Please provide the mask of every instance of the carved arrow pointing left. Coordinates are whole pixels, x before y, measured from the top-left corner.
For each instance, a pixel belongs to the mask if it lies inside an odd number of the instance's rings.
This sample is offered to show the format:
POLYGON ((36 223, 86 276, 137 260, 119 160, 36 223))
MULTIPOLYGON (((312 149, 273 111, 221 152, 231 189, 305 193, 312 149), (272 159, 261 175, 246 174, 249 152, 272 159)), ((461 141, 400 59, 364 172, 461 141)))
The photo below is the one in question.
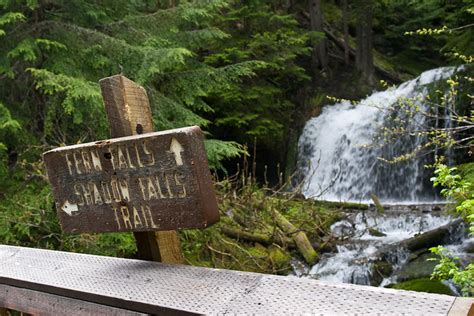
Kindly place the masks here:
POLYGON ((70 216, 74 215, 72 214, 79 211, 78 208, 77 204, 72 204, 67 200, 66 200, 61 207, 61 211, 62 210, 70 216))

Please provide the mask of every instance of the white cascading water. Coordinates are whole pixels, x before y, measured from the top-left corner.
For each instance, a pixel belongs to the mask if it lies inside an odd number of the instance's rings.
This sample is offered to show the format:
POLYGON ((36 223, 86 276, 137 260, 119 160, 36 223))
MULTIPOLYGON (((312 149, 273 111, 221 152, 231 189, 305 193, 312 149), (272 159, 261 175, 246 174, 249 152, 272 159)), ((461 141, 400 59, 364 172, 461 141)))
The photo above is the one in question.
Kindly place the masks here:
MULTIPOLYGON (((321 114, 309 120, 306 124, 299 141, 299 151, 298 168, 305 177, 302 183, 301 190, 306 197, 337 201, 370 201, 370 194, 376 194, 384 203, 396 203, 431 202, 436 199, 436 193, 432 188, 424 166, 427 157, 410 160, 395 164, 389 164, 379 159, 379 157, 392 158, 412 150, 422 143, 423 138, 409 136, 391 143, 386 146, 377 147, 365 146, 371 144, 381 127, 394 120, 387 120, 388 109, 409 98, 414 100, 428 93, 427 85, 451 76, 455 70, 452 66, 426 71, 415 79, 404 83, 396 88, 374 93, 356 105, 346 101, 333 105, 325 106, 321 114)), ((423 115, 418 113, 413 120, 417 124, 423 124, 426 119, 423 115)), ((426 109, 425 104, 419 104, 421 110, 426 109)), ((401 112, 399 117, 404 118, 401 112)))
MULTIPOLYGON (((411 151, 425 141, 417 135, 398 139, 386 146, 364 146, 372 143, 374 137, 381 128, 394 122, 392 113, 389 120, 387 109, 394 107, 408 99, 414 100, 426 95, 430 84, 448 78, 457 70, 453 66, 426 71, 415 79, 383 92, 376 92, 356 105, 346 102, 325 106, 321 114, 307 122, 299 141, 298 169, 304 177, 300 186, 302 193, 308 198, 339 201, 369 202, 371 194, 378 196, 383 203, 392 205, 383 215, 373 210, 346 214, 346 219, 333 224, 331 228, 333 236, 341 240, 338 244, 336 253, 324 254, 319 262, 308 271, 303 273, 315 278, 331 282, 353 283, 366 285, 373 284, 370 273, 370 265, 376 254, 390 245, 397 245, 401 241, 449 223, 453 219, 439 211, 440 207, 432 204, 440 201, 429 180, 432 170, 425 170, 424 165, 430 160, 427 156, 389 165, 378 157, 391 158, 411 151), (373 229, 382 234, 374 237, 373 229)), ((399 270, 407 261, 409 254, 403 247, 394 247, 389 254, 394 257, 390 261, 395 271, 399 270)), ((463 229, 459 228, 448 242, 457 253, 462 253, 466 242, 463 229)), ((450 127, 449 112, 446 108, 442 113, 437 113, 436 126, 450 127)), ((426 117, 418 113, 412 119, 419 125, 425 124, 426 117)), ((396 281, 397 277, 395 272, 392 276, 383 280, 381 286, 396 281)), ((415 100, 422 111, 427 110, 427 106, 415 100)), ((403 120, 403 110, 396 114, 403 120)), ((296 276, 303 270, 295 269, 296 276)), ((449 153, 443 153, 449 159, 449 153)), ((413 130, 415 126, 408 126, 413 130)))
MULTIPOLYGON (((379 214, 375 211, 352 214, 345 220, 340 221, 332 225, 331 230, 334 236, 338 238, 349 237, 347 241, 337 246, 337 253, 323 256, 318 264, 314 265, 309 274, 318 279, 336 283, 351 283, 365 285, 370 284, 370 261, 379 250, 391 244, 397 243, 424 232, 437 228, 450 222, 453 218, 434 212, 424 213, 419 211, 394 209, 389 209, 383 214, 379 214), (370 233, 371 228, 386 236, 374 236, 370 233)), ((409 253, 402 248, 392 254, 398 258, 393 260, 393 264, 398 265, 405 263, 409 253)))

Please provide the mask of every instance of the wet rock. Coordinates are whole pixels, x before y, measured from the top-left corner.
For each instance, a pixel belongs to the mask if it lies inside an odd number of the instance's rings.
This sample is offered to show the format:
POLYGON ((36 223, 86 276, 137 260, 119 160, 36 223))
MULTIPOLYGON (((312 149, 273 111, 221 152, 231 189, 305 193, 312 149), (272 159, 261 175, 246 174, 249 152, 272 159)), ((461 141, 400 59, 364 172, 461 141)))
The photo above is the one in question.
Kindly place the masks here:
POLYGON ((373 262, 370 268, 370 285, 375 286, 376 286, 380 285, 384 278, 389 277, 393 272, 393 268, 391 264, 386 261, 380 260, 373 262))
POLYGON ((365 285, 369 284, 369 276, 366 269, 359 267, 352 272, 351 278, 351 282, 352 284, 365 285))
POLYGON ((337 252, 337 245, 334 243, 329 243, 322 245, 322 247, 318 250, 322 253, 333 253, 337 252))
POLYGON ((371 236, 378 237, 383 237, 388 236, 384 233, 379 231, 379 230, 372 228, 368 228, 368 231, 371 236))
POLYGON ((409 254, 408 262, 410 262, 418 258, 419 256, 429 252, 430 251, 426 248, 418 250, 417 250, 409 254))
POLYGON ((372 257, 382 259, 392 263, 391 256, 400 249, 404 249, 413 253, 419 250, 423 252, 428 248, 440 245, 444 245, 450 242, 450 239, 454 229, 462 227, 463 219, 457 219, 447 224, 432 230, 416 235, 415 236, 397 243, 392 244, 377 251, 372 257))
POLYGON ((434 268, 437 263, 436 261, 429 261, 428 259, 436 258, 436 256, 430 253, 423 253, 415 259, 403 266, 401 270, 397 274, 397 280, 401 282, 413 279, 417 279, 426 277, 430 277, 432 272, 434 268))
POLYGON ((464 251, 467 253, 472 254, 474 254, 474 240, 471 240, 467 241, 464 247, 464 251))
POLYGON ((290 264, 293 270, 294 275, 295 275, 298 277, 303 277, 308 275, 310 271, 310 267, 302 261, 294 258, 292 258, 290 262, 290 264))
POLYGON ((350 236, 354 235, 356 229, 353 223, 350 222, 346 220, 344 220, 334 224, 332 227, 332 231, 335 236, 339 237, 343 237, 350 236))

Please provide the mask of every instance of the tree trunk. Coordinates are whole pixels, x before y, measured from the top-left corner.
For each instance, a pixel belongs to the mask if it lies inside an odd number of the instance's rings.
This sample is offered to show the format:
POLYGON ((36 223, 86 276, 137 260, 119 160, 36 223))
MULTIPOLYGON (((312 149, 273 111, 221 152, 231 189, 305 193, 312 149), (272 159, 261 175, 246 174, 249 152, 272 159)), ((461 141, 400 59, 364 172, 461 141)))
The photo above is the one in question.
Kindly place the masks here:
POLYGON ((343 16, 342 14, 343 23, 344 43, 344 56, 345 64, 349 66, 350 60, 349 37, 348 23, 349 21, 349 14, 348 9, 347 0, 342 0, 342 10, 343 16))
MULTIPOLYGON (((327 70, 328 66, 328 61, 327 46, 326 39, 324 38, 314 42, 313 47, 312 61, 313 67, 314 72, 317 73, 317 69, 327 70)), ((324 33, 323 18, 321 3, 321 0, 310 0, 309 3, 310 7, 309 11, 310 13, 310 17, 311 31, 314 31, 324 33)))
POLYGON ((364 79, 370 84, 374 82, 374 72, 373 55, 372 51, 373 47, 372 40, 372 25, 373 15, 372 8, 374 4, 372 0, 357 0, 355 9, 357 15, 356 40, 357 44, 356 53, 356 67, 362 74, 364 79))

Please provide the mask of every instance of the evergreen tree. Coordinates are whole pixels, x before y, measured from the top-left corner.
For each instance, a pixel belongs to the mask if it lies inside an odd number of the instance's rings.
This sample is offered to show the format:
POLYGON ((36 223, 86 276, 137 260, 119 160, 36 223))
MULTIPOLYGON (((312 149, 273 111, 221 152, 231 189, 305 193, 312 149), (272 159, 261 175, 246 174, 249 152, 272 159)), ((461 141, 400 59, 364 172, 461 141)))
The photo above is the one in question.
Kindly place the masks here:
POLYGON ((246 62, 256 59, 263 62, 262 68, 258 70, 258 76, 250 78, 235 85, 234 89, 219 91, 212 96, 215 112, 211 113, 207 117, 215 122, 214 132, 226 139, 236 139, 253 147, 255 139, 260 153, 271 153, 271 157, 259 157, 259 163, 284 162, 289 130, 295 127, 295 115, 304 100, 298 99, 299 93, 310 80, 311 71, 307 71, 303 66, 305 61, 310 59, 312 49, 311 39, 320 38, 322 34, 308 31, 301 26, 293 14, 287 13, 287 7, 275 1, 256 0, 238 2, 218 18, 220 28, 231 34, 231 38, 223 43, 218 43, 220 48, 212 46, 211 53, 204 58, 205 62, 215 67, 225 67, 232 64, 246 62))
MULTIPOLYGON (((215 67, 203 62, 200 56, 206 48, 226 39, 230 36, 214 26, 211 18, 228 7, 227 1, 186 1, 177 6, 164 7, 157 2, 113 0, 98 1, 84 0, 71 1, 63 0, 34 1, 0 0, 0 196, 0 242, 28 246, 72 250, 83 249, 91 238, 80 236, 62 236, 55 214, 50 190, 47 184, 41 161, 41 153, 55 146, 108 138, 108 131, 98 81, 102 77, 121 73, 144 86, 149 93, 156 129, 164 129, 196 124, 206 129, 211 122, 199 114, 215 111, 205 99, 217 91, 230 91, 237 82, 254 75, 254 70, 260 67, 260 62, 250 61, 215 67)), ((129 234, 108 234, 95 237, 97 245, 87 247, 102 254, 133 253, 133 236, 129 234), (110 245, 120 245, 107 250, 110 245)), ((206 141, 211 166, 219 167, 219 160, 241 154, 243 148, 235 142, 210 139, 206 141)))
MULTIPOLYGON (((70 1, 54 0, 50 1, 3 1, 0 20, 2 43, 0 50, 0 75, 2 79, 0 90, 0 100, 34 143, 47 147, 93 140, 107 137, 107 130, 101 97, 97 82, 102 77, 120 72, 144 86, 149 93, 156 127, 162 129, 190 125, 207 126, 210 122, 196 113, 213 111, 204 98, 217 91, 227 91, 243 78, 252 76, 259 63, 252 61, 228 64, 222 67, 214 67, 202 62, 199 57, 199 51, 230 36, 212 25, 212 16, 229 5, 226 1, 184 2, 176 7, 160 9, 146 1, 70 1)), ((210 161, 216 165, 217 159, 239 154, 242 150, 235 142, 211 141, 210 161)), ((24 150, 20 144, 9 144, 11 149, 24 150)))

